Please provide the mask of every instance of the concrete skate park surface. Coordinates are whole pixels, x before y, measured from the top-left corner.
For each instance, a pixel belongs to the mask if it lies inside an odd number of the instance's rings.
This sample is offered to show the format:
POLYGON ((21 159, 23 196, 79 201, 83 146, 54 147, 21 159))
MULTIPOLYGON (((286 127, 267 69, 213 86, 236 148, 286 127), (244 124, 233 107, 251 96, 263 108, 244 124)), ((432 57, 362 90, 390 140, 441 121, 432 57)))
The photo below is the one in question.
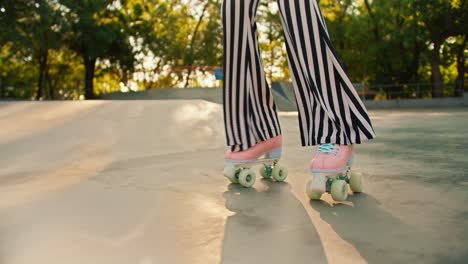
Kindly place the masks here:
POLYGON ((12 102, 0 104, 0 264, 42 263, 51 264, 96 264, 230 263, 468 263, 468 164, 467 160, 468 148, 468 108, 424 110, 371 110, 378 139, 357 147, 355 169, 365 173, 365 193, 351 196, 347 203, 334 204, 327 194, 322 201, 309 202, 304 191, 309 175, 307 167, 316 148, 300 148, 296 114, 292 112, 280 114, 285 138, 283 163, 289 170, 289 177, 284 184, 259 179, 251 190, 232 185, 220 174, 223 168, 224 138, 222 107, 217 104, 197 100, 187 101, 12 102))

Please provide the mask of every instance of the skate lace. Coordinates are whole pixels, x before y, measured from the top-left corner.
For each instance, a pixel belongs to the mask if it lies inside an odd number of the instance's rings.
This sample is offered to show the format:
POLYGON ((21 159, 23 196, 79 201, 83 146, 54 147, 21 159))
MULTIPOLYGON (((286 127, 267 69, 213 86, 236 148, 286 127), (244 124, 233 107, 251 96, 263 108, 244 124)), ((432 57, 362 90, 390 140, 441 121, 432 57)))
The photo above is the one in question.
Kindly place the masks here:
POLYGON ((335 148, 335 144, 331 143, 327 143, 325 144, 321 144, 318 149, 319 154, 320 153, 327 154, 332 154, 336 155, 339 151, 339 148, 335 148))

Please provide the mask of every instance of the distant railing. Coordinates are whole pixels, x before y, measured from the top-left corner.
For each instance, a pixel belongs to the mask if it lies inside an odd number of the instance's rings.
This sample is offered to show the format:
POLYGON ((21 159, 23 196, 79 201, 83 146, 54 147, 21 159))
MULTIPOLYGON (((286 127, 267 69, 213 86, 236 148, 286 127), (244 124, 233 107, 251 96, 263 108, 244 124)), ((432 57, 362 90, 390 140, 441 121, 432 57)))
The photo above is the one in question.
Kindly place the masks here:
MULTIPOLYGON (((353 85, 362 99, 369 100, 380 100, 403 99, 432 98, 432 91, 433 83, 417 83, 395 84, 376 84, 354 83, 353 85)), ((459 91, 457 83, 443 83, 443 97, 462 97, 464 92, 465 91, 459 91)), ((211 67, 217 81, 222 81, 224 77, 223 67, 211 67)), ((468 82, 465 80, 464 87, 468 88, 468 82)))
MULTIPOLYGON (((432 91, 433 83, 420 83, 398 84, 367 84, 360 83, 354 84, 358 93, 362 99, 373 100, 407 99, 424 98, 432 98, 432 91)), ((458 85, 455 83, 443 83, 443 97, 459 97, 463 96, 463 91, 458 91, 458 85)), ((466 81, 463 87, 468 87, 468 83, 466 81)))

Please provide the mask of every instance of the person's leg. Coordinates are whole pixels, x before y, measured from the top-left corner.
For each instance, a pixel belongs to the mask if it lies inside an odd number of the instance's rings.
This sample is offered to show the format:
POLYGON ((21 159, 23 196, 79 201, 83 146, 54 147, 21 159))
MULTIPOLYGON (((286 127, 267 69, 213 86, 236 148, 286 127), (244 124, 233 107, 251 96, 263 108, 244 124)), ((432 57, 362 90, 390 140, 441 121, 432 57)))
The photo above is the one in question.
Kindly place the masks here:
POLYGON ((286 45, 298 107, 302 144, 306 146, 328 143, 344 145, 358 144, 365 140, 374 138, 375 136, 373 128, 365 107, 339 62, 331 44, 325 22, 316 0, 278 0, 285 33, 286 45))
POLYGON ((234 151, 247 150, 259 142, 276 137, 281 134, 280 126, 273 97, 267 83, 260 55, 256 32, 255 14, 260 0, 224 0, 222 8, 224 36, 224 73, 223 92, 224 114, 227 145, 234 151))
MULTIPOLYGON (((375 137, 374 131, 366 109, 345 72, 340 64, 332 47, 326 25, 316 0, 278 0, 284 29, 289 62, 292 73, 298 108, 302 143, 305 146, 320 145, 316 155, 311 163, 310 168, 314 176, 307 184, 307 193, 311 199, 319 199, 324 191, 330 192, 335 200, 345 200, 347 196, 346 182, 342 180, 334 180, 337 175, 347 172, 352 162, 353 145, 375 137)), ((359 192, 363 190, 357 173, 350 182, 353 190, 359 192)))

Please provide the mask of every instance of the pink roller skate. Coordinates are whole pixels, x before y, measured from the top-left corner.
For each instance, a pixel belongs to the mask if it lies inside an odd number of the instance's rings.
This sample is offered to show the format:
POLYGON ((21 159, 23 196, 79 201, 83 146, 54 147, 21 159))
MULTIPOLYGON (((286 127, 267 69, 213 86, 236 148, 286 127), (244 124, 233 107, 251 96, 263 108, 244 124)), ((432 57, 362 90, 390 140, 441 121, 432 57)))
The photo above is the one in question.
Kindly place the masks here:
POLYGON ((347 199, 348 193, 347 183, 349 184, 353 192, 358 193, 362 192, 362 175, 359 173, 351 171, 351 167, 353 160, 352 154, 353 150, 353 145, 321 144, 315 157, 312 161, 310 166, 313 177, 307 184, 306 191, 310 199, 319 200, 323 193, 327 192, 331 194, 332 198, 336 201, 343 201, 347 199))
POLYGON ((228 151, 225 155, 225 159, 226 165, 223 174, 226 177, 233 183, 238 183, 245 187, 252 187, 256 179, 255 172, 250 168, 256 165, 263 165, 259 171, 263 178, 272 178, 277 181, 284 181, 287 176, 287 171, 284 167, 277 165, 282 153, 282 135, 260 142, 254 146, 246 150, 237 152, 228 151))

